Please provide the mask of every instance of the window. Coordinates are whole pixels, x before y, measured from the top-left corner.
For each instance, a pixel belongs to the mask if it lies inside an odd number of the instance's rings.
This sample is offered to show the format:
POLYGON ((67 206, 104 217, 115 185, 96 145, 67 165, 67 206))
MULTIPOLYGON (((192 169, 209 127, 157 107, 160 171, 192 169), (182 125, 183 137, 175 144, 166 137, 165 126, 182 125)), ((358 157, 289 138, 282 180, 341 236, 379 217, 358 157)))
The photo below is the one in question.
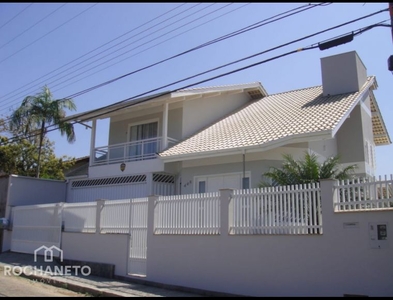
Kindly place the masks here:
POLYGON ((129 154, 133 160, 138 160, 143 159, 154 158, 157 151, 159 151, 159 147, 157 138, 158 134, 158 122, 152 122, 148 123, 140 124, 130 126, 129 134, 129 138, 130 142, 135 142, 130 145, 129 154))

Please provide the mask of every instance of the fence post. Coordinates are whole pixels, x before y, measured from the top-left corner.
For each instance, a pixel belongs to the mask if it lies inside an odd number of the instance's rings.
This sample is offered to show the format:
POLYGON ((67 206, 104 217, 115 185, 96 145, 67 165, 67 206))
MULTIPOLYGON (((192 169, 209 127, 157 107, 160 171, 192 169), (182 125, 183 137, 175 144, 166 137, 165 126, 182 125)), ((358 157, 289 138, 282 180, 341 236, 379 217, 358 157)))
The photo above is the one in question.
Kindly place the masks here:
POLYGON ((219 190, 220 194, 220 235, 224 236, 228 236, 229 234, 230 228, 233 224, 233 205, 232 201, 233 193, 233 189, 221 189, 219 190))
POLYGON ((335 208, 335 204, 338 200, 336 185, 337 185, 337 180, 333 179, 321 179, 320 182, 321 200, 323 228, 322 229, 324 234, 333 232, 328 228, 331 227, 332 229, 332 223, 334 216, 335 208))
POLYGON ((96 210, 96 234, 100 234, 101 230, 101 212, 103 208, 105 205, 105 200, 103 199, 99 199, 95 201, 97 202, 96 210))
POLYGON ((151 271, 150 270, 154 268, 154 264, 149 264, 149 262, 154 261, 154 258, 156 254, 156 249, 152 240, 154 236, 155 224, 154 226, 155 220, 155 209, 156 203, 159 197, 159 196, 155 195, 152 195, 148 196, 148 202, 147 223, 147 233, 146 248, 147 246, 146 255, 146 276, 148 277, 151 271))
POLYGON ((154 225, 155 209, 156 201, 158 200, 158 196, 156 195, 152 195, 148 196, 148 211, 147 228, 148 234, 147 232, 148 240, 149 242, 149 236, 153 236, 154 234, 154 225))

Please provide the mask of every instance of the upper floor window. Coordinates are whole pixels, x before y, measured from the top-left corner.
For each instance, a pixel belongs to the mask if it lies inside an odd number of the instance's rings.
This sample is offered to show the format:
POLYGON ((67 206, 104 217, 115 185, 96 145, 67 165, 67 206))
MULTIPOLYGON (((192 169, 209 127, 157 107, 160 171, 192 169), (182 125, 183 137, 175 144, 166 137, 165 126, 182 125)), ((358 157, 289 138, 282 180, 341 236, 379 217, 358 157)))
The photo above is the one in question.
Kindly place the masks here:
POLYGON ((141 160, 155 158, 155 154, 160 148, 159 140, 157 139, 158 135, 158 121, 140 124, 131 125, 129 132, 129 141, 131 142, 129 148, 129 155, 132 160, 141 160))
POLYGON ((154 138, 158 136, 158 122, 153 122, 149 123, 141 124, 131 126, 130 129, 130 141, 134 141, 152 138, 154 138))

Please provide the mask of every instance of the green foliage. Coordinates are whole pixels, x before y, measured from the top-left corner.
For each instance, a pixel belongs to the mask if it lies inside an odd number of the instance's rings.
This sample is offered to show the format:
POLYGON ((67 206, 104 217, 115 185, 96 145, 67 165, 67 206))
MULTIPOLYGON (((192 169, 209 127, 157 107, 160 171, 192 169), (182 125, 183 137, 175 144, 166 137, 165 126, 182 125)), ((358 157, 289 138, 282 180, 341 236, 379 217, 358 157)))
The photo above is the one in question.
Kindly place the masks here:
POLYGON ((258 187, 291 185, 317 182, 321 179, 328 179, 328 178, 341 180, 344 179, 350 179, 353 172, 357 166, 355 165, 350 165, 341 170, 339 163, 339 156, 330 157, 322 163, 318 163, 318 157, 312 153, 305 152, 305 154, 303 158, 299 160, 295 160, 291 155, 287 154, 282 155, 284 160, 281 168, 271 167, 269 171, 263 174, 264 177, 270 179, 272 183, 268 183, 266 180, 262 180, 258 187))
POLYGON ((44 86, 41 92, 34 96, 27 96, 22 102, 21 106, 11 114, 9 125, 9 130, 23 136, 31 144, 38 144, 38 156, 36 160, 36 177, 40 177, 40 172, 42 149, 44 146, 44 142, 47 131, 47 127, 50 126, 54 129, 59 129, 62 136, 66 134, 67 141, 71 143, 75 141, 75 132, 72 124, 64 121, 63 120, 66 114, 65 110, 76 110, 76 106, 72 99, 65 98, 56 100, 55 101, 48 87, 44 86))
MULTIPOLYGON (((4 173, 8 175, 12 174, 31 177, 35 177, 37 169, 38 152, 36 146, 25 139, 20 140, 17 142, 11 142, 5 137, 0 136, 0 140, 3 146, 0 146, 0 170, 4 173)), ((41 178, 51 179, 64 180, 64 175, 63 170, 71 167, 75 163, 75 159, 70 157, 64 156, 60 158, 57 158, 54 153, 54 144, 45 138, 42 149, 41 170, 41 178)))

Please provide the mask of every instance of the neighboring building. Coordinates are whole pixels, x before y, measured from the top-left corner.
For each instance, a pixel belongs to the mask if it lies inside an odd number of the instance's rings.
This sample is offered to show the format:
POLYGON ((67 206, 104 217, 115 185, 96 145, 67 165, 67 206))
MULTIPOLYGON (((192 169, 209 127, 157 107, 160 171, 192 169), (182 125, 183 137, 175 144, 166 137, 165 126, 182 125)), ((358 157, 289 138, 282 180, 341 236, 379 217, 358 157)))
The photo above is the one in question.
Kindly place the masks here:
POLYGON ((142 197, 153 194, 183 194, 216 191, 221 188, 257 187, 264 173, 272 166, 281 167, 283 153, 290 153, 296 158, 302 157, 305 151, 312 151, 320 157, 321 161, 336 154, 340 155, 343 166, 356 163, 358 176, 373 176, 375 168, 375 146, 391 144, 390 138, 373 92, 377 87, 376 77, 367 75, 366 69, 356 52, 352 52, 321 58, 322 85, 269 95, 259 82, 244 84, 186 89, 168 93, 163 93, 127 102, 119 103, 96 110, 71 116, 65 119, 81 122, 92 121, 92 132, 90 158, 87 178, 69 178, 67 201, 72 202, 92 201, 98 199, 117 199, 142 197), (110 118, 108 145, 103 147, 95 147, 97 121, 110 118))
POLYGON ((89 160, 89 156, 85 156, 85 157, 76 158, 74 163, 73 166, 68 169, 63 170, 65 178, 80 178, 87 177, 88 175, 89 160))

